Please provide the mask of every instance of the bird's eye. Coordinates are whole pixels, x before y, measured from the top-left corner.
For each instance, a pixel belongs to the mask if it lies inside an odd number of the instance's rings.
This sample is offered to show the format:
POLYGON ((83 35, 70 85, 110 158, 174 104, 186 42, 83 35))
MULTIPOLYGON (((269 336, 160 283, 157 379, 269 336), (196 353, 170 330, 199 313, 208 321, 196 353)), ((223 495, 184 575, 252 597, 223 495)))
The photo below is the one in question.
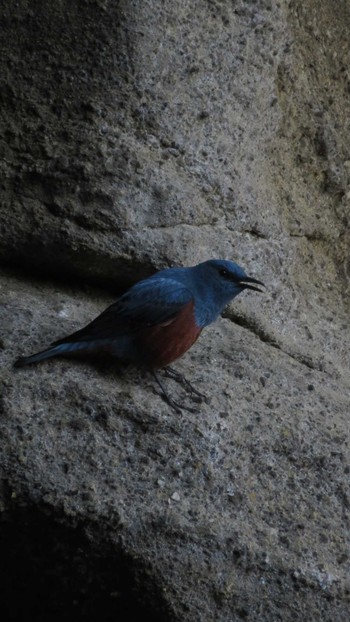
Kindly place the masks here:
POLYGON ((219 272, 221 276, 225 277, 229 276, 227 275, 229 274, 227 269, 223 268, 219 270, 219 272))

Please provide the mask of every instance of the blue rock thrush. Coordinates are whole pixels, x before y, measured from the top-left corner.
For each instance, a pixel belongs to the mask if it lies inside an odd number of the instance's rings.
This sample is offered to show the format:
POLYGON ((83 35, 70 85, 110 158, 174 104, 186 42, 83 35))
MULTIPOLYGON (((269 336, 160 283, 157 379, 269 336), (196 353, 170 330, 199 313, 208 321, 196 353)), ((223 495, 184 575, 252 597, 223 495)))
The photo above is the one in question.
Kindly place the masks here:
MULTIPOLYGON (((153 371, 167 366, 180 357, 195 343, 203 328, 215 321, 228 303, 245 289, 262 291, 252 284, 264 285, 261 281, 247 276, 242 268, 234 262, 226 260, 209 260, 192 267, 184 268, 180 267, 165 269, 144 280, 139 281, 129 289, 115 302, 84 328, 55 342, 47 349, 34 355, 18 359, 14 365, 20 366, 38 362, 51 357, 82 353, 100 354, 107 353, 118 359, 153 371)), ((164 393, 163 387, 155 376, 164 393)))

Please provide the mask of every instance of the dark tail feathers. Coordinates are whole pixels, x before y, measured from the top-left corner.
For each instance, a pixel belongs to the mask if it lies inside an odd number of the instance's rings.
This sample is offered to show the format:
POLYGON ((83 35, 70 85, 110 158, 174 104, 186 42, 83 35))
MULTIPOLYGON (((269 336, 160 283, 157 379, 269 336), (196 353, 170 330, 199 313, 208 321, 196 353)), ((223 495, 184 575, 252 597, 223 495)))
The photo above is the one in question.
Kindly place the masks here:
POLYGON ((36 363, 49 358, 62 355, 75 350, 83 349, 86 344, 72 343, 65 343, 59 345, 53 346, 43 351, 37 353, 33 355, 26 357, 22 357, 18 359, 14 364, 15 367, 21 367, 30 364, 36 363))

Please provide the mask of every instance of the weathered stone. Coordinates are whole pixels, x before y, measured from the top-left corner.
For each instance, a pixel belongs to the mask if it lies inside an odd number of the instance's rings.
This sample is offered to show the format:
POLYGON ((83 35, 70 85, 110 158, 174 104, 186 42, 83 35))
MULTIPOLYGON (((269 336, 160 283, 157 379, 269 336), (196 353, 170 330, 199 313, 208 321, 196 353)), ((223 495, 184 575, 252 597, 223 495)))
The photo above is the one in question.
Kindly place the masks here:
MULTIPOLYGON (((66 559, 75 553, 67 534, 79 532, 79 564, 86 563, 82 577, 93 594, 95 577, 116 576, 116 591, 134 600, 123 580, 124 569, 143 607, 151 607, 153 619, 188 621, 284 620, 344 622, 349 610, 349 429, 350 366, 349 291, 349 50, 350 9, 347 2, 313 1, 160 2, 94 1, 48 3, 4 0, 1 10, 0 98, 1 260, 1 447, 3 532, 27 518, 28 566, 37 557, 30 538, 41 538, 36 522, 62 541, 66 559), (176 366, 211 399, 197 405, 179 384, 164 378, 171 395, 196 411, 176 415, 161 398, 150 376, 140 371, 57 359, 23 370, 11 369, 16 356, 31 353, 88 322, 130 283, 165 265, 190 265, 211 257, 233 258, 267 284, 267 294, 244 293, 176 366)), ((80 612, 87 608, 84 596, 78 599, 80 612)))

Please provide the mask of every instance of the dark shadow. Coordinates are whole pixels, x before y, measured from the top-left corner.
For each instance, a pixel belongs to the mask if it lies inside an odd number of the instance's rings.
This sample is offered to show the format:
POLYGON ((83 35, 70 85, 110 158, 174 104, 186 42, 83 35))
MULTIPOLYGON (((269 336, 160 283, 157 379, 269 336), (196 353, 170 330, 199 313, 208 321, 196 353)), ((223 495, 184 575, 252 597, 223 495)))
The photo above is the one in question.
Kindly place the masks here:
POLYGON ((0 552, 1 618, 4 622, 61 622, 68 619, 77 622, 95 622, 99 620, 106 622, 142 622, 147 619, 157 622, 170 622, 169 616, 153 604, 152 600, 157 598, 156 591, 141 583, 142 569, 135 567, 125 555, 104 544, 98 546, 91 544, 81 528, 69 528, 39 510, 26 507, 11 513, 2 513, 0 525, 0 552))

